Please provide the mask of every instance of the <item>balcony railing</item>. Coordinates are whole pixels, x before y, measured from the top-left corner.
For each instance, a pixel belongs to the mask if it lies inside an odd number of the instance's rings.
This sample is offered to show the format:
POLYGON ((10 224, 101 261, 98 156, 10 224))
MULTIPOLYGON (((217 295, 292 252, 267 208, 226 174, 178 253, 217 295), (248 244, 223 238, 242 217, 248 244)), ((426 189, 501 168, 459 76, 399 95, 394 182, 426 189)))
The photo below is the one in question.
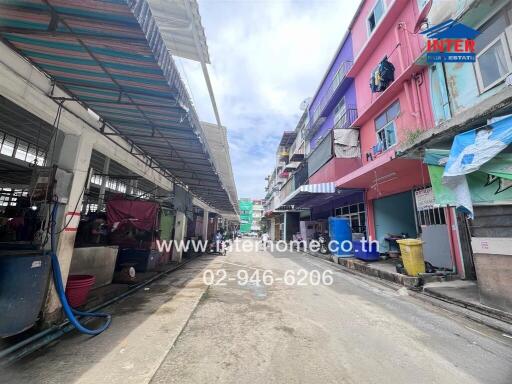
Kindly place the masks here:
MULTIPOLYGON (((341 129, 333 129, 328 132, 325 137, 321 139, 320 143, 310 152, 307 158, 308 168, 308 177, 312 175, 333 157, 349 158, 360 157, 360 146, 359 139, 356 146, 352 146, 342 138, 334 133, 340 130, 345 131, 347 134, 346 127, 342 127, 341 129), (343 146, 344 150, 340 152, 335 149, 337 145, 343 146)), ((351 125, 347 122, 351 117, 347 117, 345 124, 351 125)), ((339 120, 343 122, 343 119, 339 120)))
POLYGON ((318 121, 321 117, 325 118, 327 114, 325 110, 327 105, 330 101, 333 95, 343 82, 345 79, 347 74, 352 66, 352 61, 345 61, 341 63, 341 64, 326 93, 323 97, 318 105, 309 121, 308 132, 308 136, 310 136, 315 132, 311 132, 318 128, 318 121))
POLYGON ((349 128, 352 124, 357 118, 358 117, 357 113, 357 109, 355 107, 351 106, 346 108, 345 112, 334 125, 334 129, 342 129, 349 128))

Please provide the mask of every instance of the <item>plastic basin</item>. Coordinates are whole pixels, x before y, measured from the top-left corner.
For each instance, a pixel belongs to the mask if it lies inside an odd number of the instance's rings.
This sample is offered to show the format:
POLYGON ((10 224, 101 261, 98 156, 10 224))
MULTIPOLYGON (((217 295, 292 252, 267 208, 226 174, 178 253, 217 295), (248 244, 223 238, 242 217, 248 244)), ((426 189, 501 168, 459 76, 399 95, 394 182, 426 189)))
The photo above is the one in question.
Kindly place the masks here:
POLYGON ((353 248, 354 257, 355 257, 361 260, 368 261, 376 261, 380 260, 380 255, 377 248, 377 244, 375 242, 369 243, 371 242, 366 242, 363 251, 363 246, 361 240, 352 240, 353 248))
POLYGON ((71 307, 79 307, 85 304, 87 300, 88 294, 95 282, 95 277, 91 275, 70 275, 67 281, 65 293, 69 303, 71 307))

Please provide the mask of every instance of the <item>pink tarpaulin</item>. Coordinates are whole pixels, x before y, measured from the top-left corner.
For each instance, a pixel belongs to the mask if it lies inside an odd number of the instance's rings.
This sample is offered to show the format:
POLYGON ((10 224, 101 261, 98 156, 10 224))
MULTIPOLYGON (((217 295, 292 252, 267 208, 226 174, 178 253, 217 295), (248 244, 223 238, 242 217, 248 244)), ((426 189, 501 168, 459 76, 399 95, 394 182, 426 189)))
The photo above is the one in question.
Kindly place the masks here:
POLYGON ((150 231, 156 229, 157 223, 157 219, 159 208, 159 203, 154 202, 135 200, 116 199, 108 201, 106 206, 106 210, 108 225, 115 228, 125 223, 131 223, 136 229, 150 231))

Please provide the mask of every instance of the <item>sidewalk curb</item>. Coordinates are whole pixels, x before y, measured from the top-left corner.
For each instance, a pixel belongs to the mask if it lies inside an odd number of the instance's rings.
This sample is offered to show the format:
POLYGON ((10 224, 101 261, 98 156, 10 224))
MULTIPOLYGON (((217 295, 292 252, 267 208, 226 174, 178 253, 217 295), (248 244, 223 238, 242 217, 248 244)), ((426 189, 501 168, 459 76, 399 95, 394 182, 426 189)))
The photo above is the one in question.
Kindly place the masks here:
POLYGON ((406 276, 401 274, 376 269, 369 266, 364 262, 358 260, 338 257, 337 260, 338 264, 345 266, 347 268, 355 270, 367 275, 379 278, 380 279, 389 281, 406 287, 412 289, 420 289, 423 280, 419 277, 406 276))
POLYGON ((171 352, 180 338, 187 327, 191 319, 196 312, 198 308, 201 303, 205 298, 211 286, 206 286, 206 287, 198 298, 195 302, 193 307, 185 321, 182 325, 181 328, 175 336, 170 346, 165 354, 161 357, 160 361, 150 374, 146 380, 145 384, 151 384, 154 378, 157 373, 161 368, 165 361, 167 357, 171 352))
POLYGON ((398 290, 400 286, 404 286, 408 288, 409 296, 468 319, 508 335, 512 335, 512 322, 508 319, 504 320, 499 316, 492 316, 494 310, 491 307, 491 311, 485 311, 480 308, 452 299, 443 295, 433 294, 427 290, 423 291, 420 285, 414 285, 421 282, 421 278, 417 277, 402 276, 406 279, 399 279, 394 276, 395 274, 366 267, 364 264, 351 262, 353 259, 340 258, 336 256, 319 255, 307 252, 302 253, 331 262, 340 266, 341 270, 359 277, 372 280, 398 290))
POLYGON ((472 303, 457 299, 436 291, 428 287, 424 287, 423 294, 433 298, 447 302, 478 313, 495 319, 508 324, 512 327, 512 315, 494 308, 479 304, 472 303))
POLYGON ((410 289, 421 289, 422 281, 421 277, 406 276, 401 274, 385 271, 370 267, 366 262, 351 258, 345 258, 332 255, 323 255, 305 251, 305 253, 311 256, 327 260, 363 274, 374 277, 404 286, 410 289))
POLYGON ((471 308, 460 305, 451 300, 446 300, 421 291, 422 292, 409 292, 410 296, 428 303, 434 306, 464 317, 478 323, 486 326, 507 335, 512 336, 512 324, 497 319, 486 314, 480 313, 471 308))

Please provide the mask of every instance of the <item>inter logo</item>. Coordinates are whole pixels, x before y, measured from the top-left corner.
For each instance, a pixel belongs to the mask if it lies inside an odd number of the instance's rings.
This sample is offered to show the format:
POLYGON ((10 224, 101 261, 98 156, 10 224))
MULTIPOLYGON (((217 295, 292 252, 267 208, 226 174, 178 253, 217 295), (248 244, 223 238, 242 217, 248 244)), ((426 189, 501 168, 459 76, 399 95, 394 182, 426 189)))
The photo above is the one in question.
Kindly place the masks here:
POLYGON ((427 36, 427 62, 431 63, 436 62, 475 62, 475 43, 474 38, 481 33, 456 21, 450 19, 440 24, 427 29, 421 33, 427 36))

